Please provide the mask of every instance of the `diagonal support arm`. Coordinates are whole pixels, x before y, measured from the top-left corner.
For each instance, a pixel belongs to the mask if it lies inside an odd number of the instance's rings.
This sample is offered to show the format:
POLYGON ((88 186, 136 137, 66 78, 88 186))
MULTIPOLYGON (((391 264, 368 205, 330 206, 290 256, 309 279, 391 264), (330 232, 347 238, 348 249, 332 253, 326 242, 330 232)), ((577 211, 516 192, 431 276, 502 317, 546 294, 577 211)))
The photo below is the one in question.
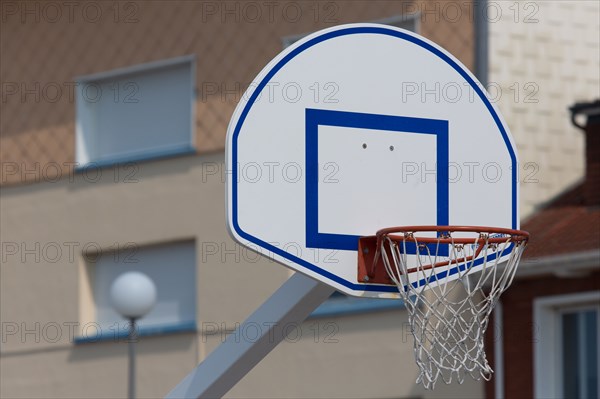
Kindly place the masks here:
POLYGON ((252 342, 236 339, 236 333, 232 334, 174 388, 166 397, 170 399, 181 398, 220 398, 225 394, 274 348, 285 338, 290 329, 286 328, 291 323, 299 323, 303 321, 322 303, 334 292, 334 288, 330 287, 300 273, 296 273, 291 277, 264 303, 241 324, 237 331, 243 331, 248 324, 264 326, 258 339, 253 339, 252 342))

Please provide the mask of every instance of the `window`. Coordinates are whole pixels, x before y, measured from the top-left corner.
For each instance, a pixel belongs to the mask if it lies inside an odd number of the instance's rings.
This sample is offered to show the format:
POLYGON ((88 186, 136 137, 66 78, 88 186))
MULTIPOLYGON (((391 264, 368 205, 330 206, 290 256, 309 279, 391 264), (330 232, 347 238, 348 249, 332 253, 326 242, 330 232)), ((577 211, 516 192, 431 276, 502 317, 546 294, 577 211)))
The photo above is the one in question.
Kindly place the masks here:
POLYGON ((598 337, 600 314, 600 293, 596 292, 540 298, 535 301, 535 316, 537 336, 535 342, 535 397, 596 398, 600 392, 599 375, 600 349, 598 343, 598 337))
POLYGON ((83 77, 77 78, 76 135, 76 156, 78 165, 115 163, 193 151, 194 103, 194 62, 192 57, 187 56, 155 62, 83 77))
MULTIPOLYGON (((420 13, 413 13, 415 14, 403 15, 398 15, 391 17, 375 21, 369 21, 375 23, 393 26, 414 32, 418 33, 419 29, 419 23, 420 13)), ((299 35, 293 35, 284 37, 282 40, 283 47, 286 48, 297 41, 306 36, 308 34, 301 34, 299 35)))
POLYGON ((559 324, 562 337, 560 345, 562 358, 562 398, 597 398, 599 393, 598 386, 598 319, 599 313, 598 308, 585 308, 566 310, 561 312, 559 324))
POLYGON ((87 277, 82 294, 82 326, 88 325, 88 329, 82 328, 80 335, 83 341, 91 341, 101 339, 111 339, 117 334, 122 335, 126 333, 127 321, 113 309, 110 300, 110 287, 114 280, 124 272, 137 271, 144 273, 154 281, 157 291, 157 303, 149 313, 138 321, 140 334, 172 331, 195 330, 196 324, 196 258, 194 241, 181 242, 145 247, 139 247, 133 244, 121 245, 119 251, 103 251, 97 254, 90 254, 85 257, 94 260, 86 265, 84 273, 87 277))

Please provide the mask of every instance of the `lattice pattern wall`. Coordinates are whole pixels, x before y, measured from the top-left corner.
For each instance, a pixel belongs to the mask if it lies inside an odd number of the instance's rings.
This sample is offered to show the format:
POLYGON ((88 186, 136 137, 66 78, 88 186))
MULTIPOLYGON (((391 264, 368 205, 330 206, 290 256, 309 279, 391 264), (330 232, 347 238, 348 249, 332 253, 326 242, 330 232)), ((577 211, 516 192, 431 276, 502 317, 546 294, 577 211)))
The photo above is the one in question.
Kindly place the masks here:
MULTIPOLYGON (((227 1, 67 2, 9 2, 2 3, 1 54, 2 108, 0 122, 0 160, 3 165, 2 185, 35 181, 39 170, 49 163, 70 170, 75 159, 75 77, 182 55, 195 54, 197 63, 196 141, 198 153, 223 149, 227 124, 240 95, 263 66, 282 49, 282 38, 311 32, 324 27, 353 22, 369 22, 400 15, 417 15, 420 33, 446 48, 468 67, 473 68, 474 52, 473 7, 470 1, 298 1, 264 2, 227 1), (16 173, 6 173, 9 165, 20 170, 16 173), (203 90, 210 85, 210 94, 203 90)), ((53 167, 45 170, 48 179, 61 172, 53 167)))

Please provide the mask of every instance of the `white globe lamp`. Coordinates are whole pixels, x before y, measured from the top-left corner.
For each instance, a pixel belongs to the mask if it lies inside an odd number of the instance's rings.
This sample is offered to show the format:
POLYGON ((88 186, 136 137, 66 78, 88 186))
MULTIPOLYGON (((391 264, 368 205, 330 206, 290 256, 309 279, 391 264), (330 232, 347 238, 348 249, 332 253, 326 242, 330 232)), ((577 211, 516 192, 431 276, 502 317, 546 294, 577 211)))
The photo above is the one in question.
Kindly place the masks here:
POLYGON ((129 374, 128 397, 131 399, 135 399, 135 353, 136 331, 136 320, 146 315, 152 309, 156 302, 157 296, 157 291, 154 282, 144 273, 134 271, 121 274, 112 284, 110 290, 110 299, 113 307, 122 316, 130 321, 128 338, 129 356, 129 374))
POLYGON ((116 311, 124 317, 128 319, 137 319, 143 317, 152 309, 156 302, 157 293, 154 282, 146 275, 140 272, 126 272, 118 277, 112 284, 110 292, 110 296, 112 304, 116 311))

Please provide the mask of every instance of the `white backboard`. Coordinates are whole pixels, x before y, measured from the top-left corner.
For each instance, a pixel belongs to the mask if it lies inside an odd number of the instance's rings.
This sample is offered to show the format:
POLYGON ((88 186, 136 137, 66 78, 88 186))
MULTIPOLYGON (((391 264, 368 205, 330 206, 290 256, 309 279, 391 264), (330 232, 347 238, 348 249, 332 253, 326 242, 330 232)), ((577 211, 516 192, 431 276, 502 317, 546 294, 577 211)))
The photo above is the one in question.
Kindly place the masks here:
POLYGON ((409 225, 470 225, 518 228, 518 167, 516 150, 507 127, 475 77, 455 58, 439 46, 411 32, 388 26, 372 24, 352 24, 327 29, 308 36, 284 50, 259 73, 238 105, 229 125, 226 145, 228 226, 233 237, 239 242, 289 267, 326 283, 347 294, 371 297, 397 297, 397 287, 357 282, 357 248, 359 236, 374 235, 380 228, 409 225))

